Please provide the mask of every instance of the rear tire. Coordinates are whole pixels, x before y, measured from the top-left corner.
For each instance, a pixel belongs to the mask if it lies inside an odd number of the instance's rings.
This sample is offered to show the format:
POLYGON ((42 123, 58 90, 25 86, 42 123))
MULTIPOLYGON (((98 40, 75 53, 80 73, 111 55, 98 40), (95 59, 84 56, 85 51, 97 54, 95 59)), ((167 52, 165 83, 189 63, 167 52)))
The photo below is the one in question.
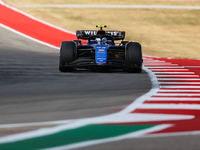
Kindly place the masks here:
POLYGON ((142 48, 140 44, 136 42, 130 42, 126 45, 125 58, 126 60, 135 66, 136 67, 128 68, 127 67, 128 72, 133 73, 141 73, 142 71, 142 48))
POLYGON ((66 65, 71 62, 75 60, 76 44, 74 42, 70 41, 65 41, 61 43, 60 54, 59 66, 59 70, 62 72, 72 72, 74 68, 72 67, 67 67, 66 65))

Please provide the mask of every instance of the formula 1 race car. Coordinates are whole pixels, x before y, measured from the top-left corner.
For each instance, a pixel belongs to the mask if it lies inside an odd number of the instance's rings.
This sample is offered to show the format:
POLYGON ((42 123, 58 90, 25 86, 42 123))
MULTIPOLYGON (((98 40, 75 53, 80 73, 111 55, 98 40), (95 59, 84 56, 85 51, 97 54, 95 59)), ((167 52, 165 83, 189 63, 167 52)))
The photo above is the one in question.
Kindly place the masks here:
POLYGON ((59 70, 62 72, 71 72, 75 69, 80 68, 93 69, 98 71, 102 71, 102 70, 106 71, 112 69, 122 69, 131 73, 140 73, 142 70, 142 63, 143 63, 141 46, 139 43, 135 42, 123 41, 125 37, 125 31, 106 31, 102 29, 106 27, 105 25, 96 25, 101 29, 97 31, 95 30, 77 30, 76 35, 78 40, 70 41, 63 41, 61 44, 59 62, 59 70), (87 42, 84 46, 82 40, 87 40, 87 42), (120 40, 122 41, 118 44, 115 43, 116 40, 120 40))

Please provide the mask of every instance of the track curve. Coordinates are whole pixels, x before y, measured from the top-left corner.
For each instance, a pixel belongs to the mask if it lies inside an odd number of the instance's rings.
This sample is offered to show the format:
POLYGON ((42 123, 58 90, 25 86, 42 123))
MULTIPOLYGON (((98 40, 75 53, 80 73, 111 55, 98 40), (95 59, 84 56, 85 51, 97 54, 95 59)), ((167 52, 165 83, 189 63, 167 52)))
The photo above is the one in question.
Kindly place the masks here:
MULTIPOLYGON (((58 70, 58 50, 34 42, 0 27, 0 56, 1 54, 0 63, 1 72, 0 73, 0 124, 6 124, 32 122, 58 120, 76 118, 89 117, 113 113, 123 108, 132 102, 133 100, 147 92, 152 87, 147 73, 143 72, 140 74, 129 74, 121 72, 107 73, 98 73, 87 71, 77 71, 73 73, 60 73, 58 70)), ((170 149, 174 150, 181 149, 186 150, 191 149, 195 150, 199 149, 199 135, 190 135, 186 136, 176 136, 148 138, 142 138, 125 140, 114 142, 106 143, 99 145, 87 147, 82 149, 134 149, 166 150, 170 149)), ((30 130, 34 130, 34 128, 12 129, 7 131, 5 128, 0 131, 0 136, 8 135, 20 132, 25 132, 30 130)))
POLYGON ((0 45, 1 43, 0 52, 1 57, 0 62, 1 73, 0 71, 0 96, 0 111, 1 117, 0 124, 17 123, 58 120, 67 119, 72 119, 97 116, 113 113, 122 109, 133 101, 138 97, 149 91, 151 87, 151 83, 149 77, 145 71, 140 74, 130 74, 122 72, 103 73, 99 73, 88 71, 79 70, 72 73, 60 73, 58 70, 58 50, 48 47, 25 38, 2 28, 0 28, 0 45))

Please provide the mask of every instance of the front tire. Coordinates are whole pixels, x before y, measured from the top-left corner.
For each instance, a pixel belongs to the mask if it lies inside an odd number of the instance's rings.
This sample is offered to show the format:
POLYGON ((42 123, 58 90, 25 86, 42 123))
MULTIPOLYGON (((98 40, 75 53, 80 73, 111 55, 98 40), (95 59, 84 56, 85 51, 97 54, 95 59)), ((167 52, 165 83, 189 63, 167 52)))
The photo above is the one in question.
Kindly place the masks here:
POLYGON ((59 66, 59 70, 62 72, 72 72, 74 68, 72 67, 67 67, 67 64, 75 60, 76 44, 74 42, 70 41, 65 41, 61 43, 60 54, 59 66))
POLYGON ((136 42, 130 42, 126 45, 125 58, 128 62, 129 62, 135 66, 133 67, 127 68, 128 72, 133 73, 141 73, 142 71, 142 48, 140 44, 136 42))

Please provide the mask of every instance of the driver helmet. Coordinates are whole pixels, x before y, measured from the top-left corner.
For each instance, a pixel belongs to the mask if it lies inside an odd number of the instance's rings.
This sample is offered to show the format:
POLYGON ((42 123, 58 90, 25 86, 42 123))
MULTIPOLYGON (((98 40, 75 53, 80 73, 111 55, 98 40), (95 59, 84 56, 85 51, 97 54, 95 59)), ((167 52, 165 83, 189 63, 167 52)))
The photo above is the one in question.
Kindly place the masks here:
POLYGON ((106 44, 107 42, 107 38, 103 37, 105 38, 102 38, 102 44, 106 44))
POLYGON ((100 44, 100 38, 96 38, 95 41, 96 44, 100 44))

